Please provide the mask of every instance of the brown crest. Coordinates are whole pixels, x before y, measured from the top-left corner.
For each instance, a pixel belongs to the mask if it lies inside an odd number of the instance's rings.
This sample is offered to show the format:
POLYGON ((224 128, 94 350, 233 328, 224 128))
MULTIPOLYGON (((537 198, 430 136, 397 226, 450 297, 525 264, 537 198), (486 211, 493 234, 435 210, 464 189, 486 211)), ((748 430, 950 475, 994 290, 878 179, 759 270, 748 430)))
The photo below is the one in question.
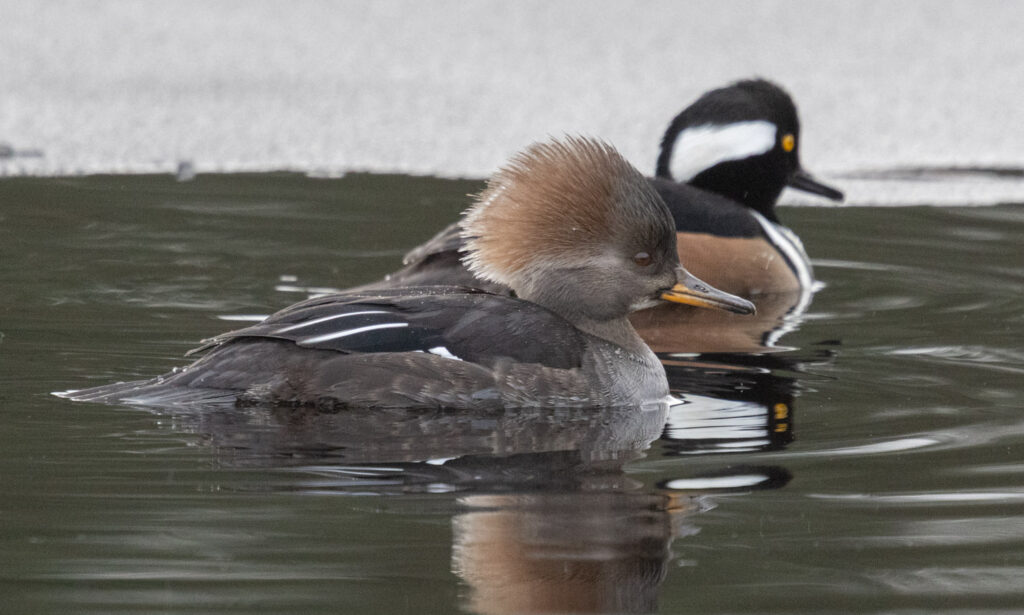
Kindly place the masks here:
POLYGON ((512 286, 511 278, 534 262, 561 262, 588 248, 596 249, 611 242, 616 233, 625 230, 653 234, 666 231, 667 211, 641 174, 612 147, 603 141, 582 137, 568 137, 564 139, 535 144, 515 156, 490 179, 486 188, 467 212, 462 224, 468 252, 464 260, 468 268, 478 277, 512 286), (654 229, 650 228, 652 206, 656 211, 654 229))

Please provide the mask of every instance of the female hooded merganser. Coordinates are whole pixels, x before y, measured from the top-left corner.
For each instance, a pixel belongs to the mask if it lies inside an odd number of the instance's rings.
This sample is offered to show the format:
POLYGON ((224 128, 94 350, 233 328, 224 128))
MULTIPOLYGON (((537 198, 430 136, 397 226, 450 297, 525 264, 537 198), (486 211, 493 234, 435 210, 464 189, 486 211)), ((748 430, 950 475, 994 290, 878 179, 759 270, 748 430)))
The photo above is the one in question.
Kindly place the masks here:
POLYGON ((532 146, 496 173, 464 217, 465 264, 476 276, 512 289, 516 298, 465 288, 441 287, 392 289, 375 292, 350 292, 309 299, 276 313, 259 324, 211 338, 199 350, 207 354, 189 366, 148 381, 115 384, 62 394, 76 400, 158 404, 232 401, 340 407, 414 407, 479 409, 545 406, 602 406, 631 405, 663 399, 669 391, 663 368, 629 323, 627 314, 665 300, 744 313, 753 313, 753 304, 702 283, 680 267, 671 219, 664 204, 644 178, 610 146, 590 139, 570 138, 532 146))
MULTIPOLYGON (((673 119, 662 141, 656 177, 649 179, 670 208, 679 238, 679 259, 699 277, 728 292, 744 296, 800 291, 809 294, 814 281, 811 266, 796 234, 780 224, 774 208, 776 200, 786 185, 840 201, 844 194, 821 183, 803 170, 799 160, 799 123, 794 102, 781 88, 765 80, 744 80, 706 93, 673 119)), ((465 244, 459 223, 454 223, 403 257, 403 268, 380 281, 359 288, 364 289, 430 284, 459 284, 500 292, 508 291, 490 281, 478 279, 462 265, 461 253, 465 244)))

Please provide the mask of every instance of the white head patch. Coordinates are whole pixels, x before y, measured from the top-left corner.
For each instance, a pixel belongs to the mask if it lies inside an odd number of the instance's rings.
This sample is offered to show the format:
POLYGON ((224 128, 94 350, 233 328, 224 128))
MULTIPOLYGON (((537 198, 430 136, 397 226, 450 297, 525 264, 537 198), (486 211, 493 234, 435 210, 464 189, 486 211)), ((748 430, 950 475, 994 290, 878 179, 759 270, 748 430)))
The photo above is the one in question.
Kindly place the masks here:
POLYGON ((768 152, 774 147, 778 128, 774 123, 763 120, 753 120, 721 125, 712 125, 708 124, 687 128, 678 134, 673 146, 670 170, 675 180, 681 182, 689 181, 703 171, 723 162, 742 159, 768 152))

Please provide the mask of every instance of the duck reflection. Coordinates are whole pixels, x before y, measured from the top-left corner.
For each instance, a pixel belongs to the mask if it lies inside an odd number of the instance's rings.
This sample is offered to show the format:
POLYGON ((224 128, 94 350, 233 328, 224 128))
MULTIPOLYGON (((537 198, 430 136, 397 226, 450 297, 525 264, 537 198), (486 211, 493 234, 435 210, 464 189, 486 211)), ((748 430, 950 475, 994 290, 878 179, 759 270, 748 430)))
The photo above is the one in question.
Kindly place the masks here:
POLYGON ((454 507, 451 569, 465 583, 464 608, 476 613, 646 613, 656 611, 659 587, 667 574, 673 540, 696 532, 694 515, 708 508, 712 494, 783 486, 790 475, 782 468, 715 467, 694 475, 678 467, 625 471, 626 466, 649 455, 675 409, 666 403, 640 407, 520 410, 505 412, 320 411, 286 408, 251 407, 175 413, 175 429, 200 433, 224 466, 287 467, 292 471, 272 474, 269 489, 311 493, 433 494, 454 507))
POLYGON ((812 298, 812 288, 792 292, 755 295, 752 299, 758 308, 755 317, 737 318, 730 314, 714 314, 681 306, 651 309, 634 314, 631 319, 643 338, 659 355, 666 370, 672 393, 684 401, 669 412, 663 438, 667 454, 683 455, 774 450, 785 447, 794 440, 795 401, 799 394, 799 376, 809 364, 831 361, 834 352, 828 347, 816 347, 807 352, 778 345, 783 336, 797 329, 812 298))
POLYGON ((593 492, 504 495, 474 495, 460 498, 467 511, 454 517, 453 570, 469 585, 465 608, 473 612, 491 614, 518 613, 646 613, 656 611, 658 589, 666 575, 672 539, 679 534, 685 516, 698 508, 692 500, 661 494, 614 490, 593 492))
POLYGON ((691 358, 663 358, 672 389, 684 402, 671 408, 663 434, 664 448, 668 454, 687 455, 706 453, 764 451, 780 449, 792 442, 795 436, 795 400, 799 384, 796 378, 786 374, 800 368, 801 360, 792 356, 776 355, 706 354, 691 358))
POLYGON ((581 468, 598 470, 607 462, 618 468, 627 461, 643 456, 643 451, 660 435, 669 411, 668 402, 640 406, 593 408, 540 408, 503 411, 427 411, 396 409, 350 409, 334 412, 305 408, 255 406, 175 412, 176 428, 202 434, 222 462, 231 465, 304 465, 314 461, 327 467, 334 462, 347 466, 381 464, 430 474, 432 480, 449 479, 463 487, 473 482, 483 485, 507 482, 518 484, 550 464, 551 478, 563 471, 579 476, 581 468))
POLYGON ((540 491, 535 493, 470 495, 459 498, 467 510, 454 518, 453 571, 468 583, 467 609, 484 614, 540 613, 647 613, 657 611, 658 589, 665 578, 674 538, 698 532, 696 527, 688 524, 688 518, 706 508, 706 494, 781 487, 791 479, 788 471, 778 467, 732 467, 690 477, 665 480, 653 489, 618 484, 616 488, 586 489, 575 492, 540 491))

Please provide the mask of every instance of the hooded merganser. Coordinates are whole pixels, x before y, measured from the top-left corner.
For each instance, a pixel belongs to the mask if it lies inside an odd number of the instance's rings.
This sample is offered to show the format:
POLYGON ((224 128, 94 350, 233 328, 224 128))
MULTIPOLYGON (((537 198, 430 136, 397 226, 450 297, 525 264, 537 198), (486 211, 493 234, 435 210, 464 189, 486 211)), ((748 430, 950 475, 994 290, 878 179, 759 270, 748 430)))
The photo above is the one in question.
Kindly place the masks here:
MULTIPOLYGON (((797 236, 779 223, 774 202, 786 185, 839 201, 844 194, 815 180, 799 162, 799 123, 794 102, 780 87, 764 80, 746 80, 706 93, 674 118, 662 140, 656 177, 648 179, 668 205, 682 240, 678 243, 680 260, 699 277, 728 292, 749 297, 764 294, 799 291, 810 293, 813 277, 809 261, 797 236)), ((478 279, 462 265, 461 255, 464 245, 460 225, 456 222, 404 256, 401 270, 359 289, 388 288, 427 284, 460 284, 502 293, 508 290, 486 280, 478 279)))
POLYGON ((744 296, 797 291, 811 292, 813 272, 798 236, 780 224, 774 205, 785 186, 841 201, 844 193, 819 182, 802 168, 799 157, 800 126, 794 102, 782 88, 763 79, 741 81, 706 93, 674 118, 663 137, 655 177, 651 181, 673 213, 679 238, 680 259, 696 274, 725 290, 744 296))
POLYGON ((463 220, 467 268, 479 277, 512 289, 517 298, 467 288, 435 287, 342 293, 310 299, 282 310, 258 324, 215 337, 197 350, 207 353, 191 365, 152 380, 110 385, 62 394, 75 400, 140 403, 157 405, 223 401, 345 407, 414 407, 478 409, 547 406, 598 406, 631 405, 664 399, 669 390, 663 368, 629 323, 628 313, 666 300, 751 314, 753 304, 703 284, 679 265, 671 218, 663 202, 640 173, 607 144, 580 137, 533 145, 496 173, 463 220))

